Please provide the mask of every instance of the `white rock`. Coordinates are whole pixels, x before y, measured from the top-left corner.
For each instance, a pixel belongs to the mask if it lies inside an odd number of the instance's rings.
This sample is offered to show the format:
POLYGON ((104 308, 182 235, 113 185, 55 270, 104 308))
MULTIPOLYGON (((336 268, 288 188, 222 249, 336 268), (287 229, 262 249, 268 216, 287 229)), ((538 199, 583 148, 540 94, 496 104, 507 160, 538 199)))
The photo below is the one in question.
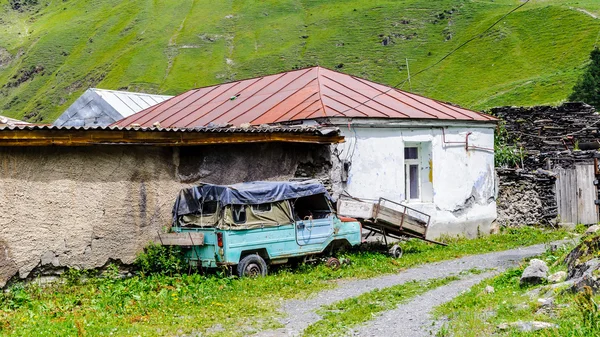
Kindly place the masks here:
POLYGON ((553 283, 558 283, 563 281, 566 280, 567 274, 565 271, 560 271, 553 274, 548 277, 548 282, 553 283))
POLYGON ((494 287, 491 286, 489 285, 485 287, 483 291, 486 294, 490 294, 495 292, 495 291, 494 287))
POLYGON ((528 332, 551 328, 558 328, 558 325, 546 322, 536 321, 525 322, 523 321, 518 321, 516 322, 499 324, 497 327, 500 330, 506 330, 510 328, 515 328, 520 331, 524 332, 528 332))
POLYGON ((586 231, 585 234, 592 234, 598 232, 600 230, 600 226, 596 225, 592 225, 594 226, 590 226, 586 231))

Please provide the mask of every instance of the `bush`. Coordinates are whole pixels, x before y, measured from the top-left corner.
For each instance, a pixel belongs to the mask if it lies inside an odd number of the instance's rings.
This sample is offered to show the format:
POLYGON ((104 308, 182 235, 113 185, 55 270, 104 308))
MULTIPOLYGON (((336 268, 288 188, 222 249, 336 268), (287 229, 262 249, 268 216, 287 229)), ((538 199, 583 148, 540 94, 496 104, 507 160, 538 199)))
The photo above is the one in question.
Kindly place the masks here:
POLYGON ((152 243, 143 249, 145 250, 137 256, 134 264, 142 274, 149 275, 168 275, 172 276, 181 273, 187 264, 183 253, 179 247, 168 247, 152 243))

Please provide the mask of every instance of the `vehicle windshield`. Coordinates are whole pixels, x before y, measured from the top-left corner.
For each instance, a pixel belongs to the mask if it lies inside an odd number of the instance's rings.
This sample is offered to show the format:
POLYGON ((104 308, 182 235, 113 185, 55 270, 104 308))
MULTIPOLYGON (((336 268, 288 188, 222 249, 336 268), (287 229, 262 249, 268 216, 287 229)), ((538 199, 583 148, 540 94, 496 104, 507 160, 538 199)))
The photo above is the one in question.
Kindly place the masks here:
POLYGON ((314 219, 325 218, 331 214, 332 210, 330 205, 327 199, 324 194, 320 194, 316 195, 313 195, 296 199, 293 203, 294 215, 295 220, 302 220, 310 218, 314 219))

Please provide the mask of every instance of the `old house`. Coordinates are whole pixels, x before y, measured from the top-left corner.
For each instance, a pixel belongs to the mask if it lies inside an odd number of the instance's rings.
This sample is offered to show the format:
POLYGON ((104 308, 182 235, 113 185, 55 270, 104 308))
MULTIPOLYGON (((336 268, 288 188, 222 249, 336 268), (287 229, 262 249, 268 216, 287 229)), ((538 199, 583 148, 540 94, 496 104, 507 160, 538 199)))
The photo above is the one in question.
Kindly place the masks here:
POLYGON ((53 124, 59 126, 106 126, 142 110, 160 103, 172 97, 173 96, 156 95, 141 93, 90 88, 71 105, 53 124))
POLYGON ((330 154, 330 144, 343 140, 335 128, 321 129, 313 127, 287 127, 207 128, 181 129, 113 127, 96 128, 35 125, 0 125, 0 288, 12 277, 30 277, 40 273, 51 273, 67 267, 92 268, 101 267, 112 261, 131 263, 139 251, 173 220, 171 212, 175 198, 180 189, 199 182, 223 184, 254 180, 286 180, 302 177, 317 178, 328 175, 327 166, 330 154))
POLYGON ((255 125, 270 124, 339 126, 346 142, 332 147, 330 178, 335 198, 345 194, 364 199, 377 199, 381 197, 403 202, 430 215, 433 220, 427 237, 435 238, 442 234, 462 234, 474 236, 480 233, 488 233, 492 222, 496 217, 494 159, 494 132, 497 120, 493 117, 366 80, 319 67, 304 69, 191 90, 119 121, 114 124, 123 127, 133 125, 150 126, 158 123, 164 127, 191 128, 213 125, 255 125))

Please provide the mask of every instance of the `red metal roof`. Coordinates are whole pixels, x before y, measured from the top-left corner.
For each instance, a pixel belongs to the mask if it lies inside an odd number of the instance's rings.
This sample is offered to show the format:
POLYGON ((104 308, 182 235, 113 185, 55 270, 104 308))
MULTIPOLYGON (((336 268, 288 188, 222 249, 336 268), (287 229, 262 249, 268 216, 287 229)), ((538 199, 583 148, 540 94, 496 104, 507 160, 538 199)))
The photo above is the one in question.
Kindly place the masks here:
POLYGON ((344 117, 359 118, 363 117, 476 121, 496 121, 494 117, 403 91, 353 76, 337 72, 321 67, 314 67, 191 90, 118 121, 112 125, 129 126, 133 124, 148 127, 158 122, 161 127, 190 127, 205 126, 211 123, 240 125, 246 123, 257 125, 326 117, 344 117))

